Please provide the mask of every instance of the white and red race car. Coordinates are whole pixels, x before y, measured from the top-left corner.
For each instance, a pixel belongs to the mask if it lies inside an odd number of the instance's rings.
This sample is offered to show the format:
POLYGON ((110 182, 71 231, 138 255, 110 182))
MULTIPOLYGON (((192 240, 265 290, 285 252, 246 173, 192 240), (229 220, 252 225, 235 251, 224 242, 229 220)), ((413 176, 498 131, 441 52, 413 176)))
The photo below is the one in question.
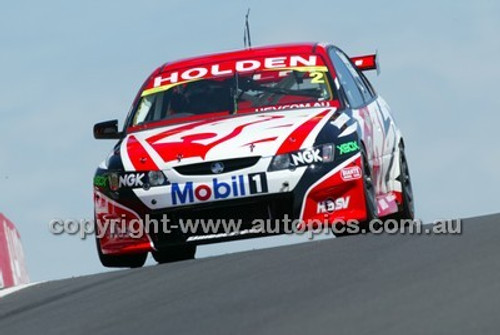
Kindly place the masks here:
MULTIPOLYGON (((149 76, 141 88, 121 131, 116 120, 95 124, 94 136, 99 139, 119 139, 110 155, 98 168, 94 180, 94 195, 98 254, 103 265, 113 267, 136 267, 144 264, 148 251, 161 263, 193 258, 198 244, 261 236, 271 233, 252 226, 258 221, 288 218, 298 225, 309 227, 320 224, 332 224, 350 220, 362 222, 384 217, 414 218, 412 190, 402 135, 396 126, 387 104, 375 91, 361 71, 377 69, 376 55, 350 58, 338 48, 330 44, 310 43, 254 48, 182 60, 162 65, 149 76), (193 220, 236 219, 241 223, 237 230, 229 231, 198 226, 188 231, 178 223, 193 220)), ((283 233, 282 226, 272 233, 283 233)))

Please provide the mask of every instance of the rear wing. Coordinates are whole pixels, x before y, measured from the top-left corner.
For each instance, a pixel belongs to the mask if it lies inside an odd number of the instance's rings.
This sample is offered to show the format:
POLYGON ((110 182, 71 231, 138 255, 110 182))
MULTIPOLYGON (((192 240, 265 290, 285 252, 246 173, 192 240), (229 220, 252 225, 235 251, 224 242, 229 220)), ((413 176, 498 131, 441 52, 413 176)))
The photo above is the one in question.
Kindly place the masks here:
POLYGON ((380 67, 378 62, 377 53, 375 54, 360 56, 358 56, 350 58, 351 60, 358 69, 362 71, 377 70, 377 74, 381 73, 380 72, 380 67))

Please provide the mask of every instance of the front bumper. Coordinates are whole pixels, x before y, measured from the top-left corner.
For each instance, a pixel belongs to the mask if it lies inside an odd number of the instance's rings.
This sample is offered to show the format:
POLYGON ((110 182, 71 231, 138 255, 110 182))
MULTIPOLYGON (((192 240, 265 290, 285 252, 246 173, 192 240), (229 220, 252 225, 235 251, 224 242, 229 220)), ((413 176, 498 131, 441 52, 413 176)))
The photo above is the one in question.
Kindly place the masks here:
MULTIPOLYGON (((196 198, 196 191, 203 182, 195 180, 189 188, 183 187, 178 188, 177 200, 184 200, 172 206, 165 206, 166 202, 173 200, 172 185, 147 190, 137 189, 114 197, 98 187, 95 188, 96 221, 107 221, 111 218, 120 219, 120 228, 111 231, 114 224, 104 224, 101 230, 101 248, 104 254, 115 254, 152 251, 167 245, 182 243, 204 244, 246 238, 284 233, 288 227, 276 223, 285 217, 295 222, 299 229, 333 224, 339 221, 354 220, 362 220, 366 219, 364 193, 361 172, 361 160, 359 153, 339 163, 315 167, 305 167, 293 174, 288 171, 266 172, 266 185, 261 183, 259 192, 251 196, 237 196, 213 201, 196 198), (240 220, 241 224, 237 227, 237 231, 227 231, 227 226, 220 225, 215 229, 213 223, 209 230, 203 225, 180 227, 178 222, 188 220, 201 222, 212 220, 240 220), (255 229, 256 220, 271 222, 262 230, 255 229), (167 228, 162 220, 165 216, 169 219, 167 228)), ((244 171, 236 175, 245 177, 242 188, 237 189, 240 195, 242 189, 249 192, 252 174, 244 171)), ((216 185, 229 184, 237 178, 218 178, 216 185)), ((177 180, 170 175, 169 180, 177 180)), ((216 196, 213 189, 211 196, 216 196)))

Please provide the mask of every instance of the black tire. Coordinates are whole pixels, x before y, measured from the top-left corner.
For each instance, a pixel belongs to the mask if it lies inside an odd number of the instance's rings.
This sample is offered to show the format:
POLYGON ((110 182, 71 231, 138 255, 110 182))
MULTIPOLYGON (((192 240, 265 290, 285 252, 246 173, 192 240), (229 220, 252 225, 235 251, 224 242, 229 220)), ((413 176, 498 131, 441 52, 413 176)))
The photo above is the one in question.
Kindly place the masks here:
POLYGON ((402 200, 403 200, 398 213, 396 215, 396 219, 401 220, 413 220, 415 216, 414 207, 414 201, 412 185, 411 180, 410 173, 403 145, 400 145, 399 152, 400 175, 398 177, 402 187, 402 200))
POLYGON ((163 247, 161 250, 152 252, 153 258, 160 264, 170 263, 184 260, 193 259, 195 255, 197 246, 195 245, 173 245, 175 246, 163 247))
POLYGON ((378 218, 378 210, 375 187, 373 186, 372 169, 369 163, 365 149, 362 146, 361 153, 362 166, 365 201, 366 210, 367 216, 365 220, 360 224, 365 228, 369 226, 370 221, 374 220, 378 218))
POLYGON ((137 268, 142 267, 145 263, 147 257, 147 253, 134 254, 120 255, 107 255, 103 254, 100 245, 99 239, 96 237, 96 244, 99 258, 102 265, 106 267, 117 268, 137 268))

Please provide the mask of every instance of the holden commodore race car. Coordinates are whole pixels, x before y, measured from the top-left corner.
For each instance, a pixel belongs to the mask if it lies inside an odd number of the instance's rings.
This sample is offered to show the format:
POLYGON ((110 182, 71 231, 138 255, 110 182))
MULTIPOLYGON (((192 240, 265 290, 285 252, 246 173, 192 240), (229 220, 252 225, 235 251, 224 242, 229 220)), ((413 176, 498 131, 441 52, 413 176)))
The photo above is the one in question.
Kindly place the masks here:
MULTIPOLYGON (((109 156, 97 169, 94 179, 94 193, 97 251, 103 265, 110 267, 138 267, 143 265, 149 251, 157 262, 165 263, 194 257, 197 245, 272 234, 251 225, 257 220, 293 219, 295 224, 307 227, 353 220, 361 222, 387 217, 414 218, 413 197, 404 141, 387 104, 375 91, 363 72, 379 68, 376 55, 349 58, 342 50, 331 44, 307 43, 254 48, 187 59, 164 64, 155 70, 141 86, 121 131, 116 120, 99 123, 94 126, 94 138, 118 140, 109 156), (232 219, 243 224, 232 231, 218 227, 208 230, 201 226, 183 230, 179 223, 189 220, 232 219), (168 224, 168 229, 151 229, 151 222, 168 224)), ((284 233, 280 227, 271 233, 284 233)))

